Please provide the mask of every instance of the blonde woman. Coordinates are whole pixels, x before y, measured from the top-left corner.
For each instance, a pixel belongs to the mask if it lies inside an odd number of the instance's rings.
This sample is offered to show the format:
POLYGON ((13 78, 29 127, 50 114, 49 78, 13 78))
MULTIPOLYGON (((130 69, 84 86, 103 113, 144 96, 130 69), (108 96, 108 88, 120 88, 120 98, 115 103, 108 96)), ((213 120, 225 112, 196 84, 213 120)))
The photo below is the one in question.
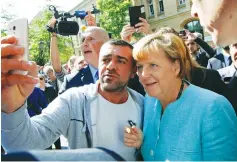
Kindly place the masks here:
POLYGON ((136 44, 132 54, 137 63, 137 70, 139 78, 147 93, 145 99, 143 132, 136 127, 130 128, 125 128, 124 141, 126 146, 140 148, 144 160, 167 160, 172 161, 176 160, 180 161, 187 160, 237 160, 237 119, 233 108, 226 98, 211 91, 195 86, 184 78, 190 78, 190 66, 189 62, 191 58, 187 53, 187 49, 180 38, 172 33, 160 35, 156 33, 145 37, 136 44))

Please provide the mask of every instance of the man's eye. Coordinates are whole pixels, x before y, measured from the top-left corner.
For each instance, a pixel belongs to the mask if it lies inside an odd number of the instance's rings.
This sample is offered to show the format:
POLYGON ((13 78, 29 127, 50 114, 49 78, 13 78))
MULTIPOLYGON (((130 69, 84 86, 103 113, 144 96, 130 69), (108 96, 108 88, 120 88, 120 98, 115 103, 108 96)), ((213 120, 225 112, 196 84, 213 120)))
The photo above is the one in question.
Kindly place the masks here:
POLYGON ((157 67, 157 65, 155 64, 150 64, 150 67, 153 68, 157 67))
POLYGON ((102 61, 106 63, 109 62, 109 59, 103 59, 102 61))
POLYGON ((89 37, 88 40, 90 41, 94 39, 95 38, 89 37))
POLYGON ((122 60, 118 60, 118 62, 122 64, 126 64, 126 62, 122 60))

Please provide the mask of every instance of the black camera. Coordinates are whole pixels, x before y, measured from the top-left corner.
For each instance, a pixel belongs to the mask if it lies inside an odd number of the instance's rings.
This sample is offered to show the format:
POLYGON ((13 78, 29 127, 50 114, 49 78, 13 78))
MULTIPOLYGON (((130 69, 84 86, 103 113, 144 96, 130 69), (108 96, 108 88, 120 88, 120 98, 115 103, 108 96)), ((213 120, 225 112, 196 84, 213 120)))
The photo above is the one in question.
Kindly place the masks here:
MULTIPOLYGON (((58 34, 65 36, 73 35, 77 35, 79 31, 79 26, 77 22, 75 21, 70 21, 66 20, 69 18, 76 17, 82 19, 86 18, 85 17, 88 13, 85 11, 75 11, 73 15, 67 12, 61 13, 59 15, 59 13, 55 7, 56 6, 51 5, 50 7, 49 5, 49 10, 50 10, 54 13, 54 17, 57 19, 61 18, 60 19, 60 21, 57 21, 54 27, 54 29, 47 25, 46 27, 49 32, 56 32, 58 34)), ((92 14, 95 14, 99 12, 100 11, 96 9, 94 5, 92 7, 93 9, 91 11, 92 14)))
POLYGON ((69 21, 66 19, 74 17, 74 15, 70 15, 72 14, 66 12, 62 13, 59 14, 59 13, 56 8, 52 5, 50 7, 49 5, 49 10, 53 11, 54 15, 54 16, 56 19, 60 18, 60 21, 57 21, 54 27, 54 29, 47 25, 46 28, 49 32, 56 32, 58 34, 65 36, 73 35, 77 35, 79 30, 79 26, 77 22, 75 21, 69 21))

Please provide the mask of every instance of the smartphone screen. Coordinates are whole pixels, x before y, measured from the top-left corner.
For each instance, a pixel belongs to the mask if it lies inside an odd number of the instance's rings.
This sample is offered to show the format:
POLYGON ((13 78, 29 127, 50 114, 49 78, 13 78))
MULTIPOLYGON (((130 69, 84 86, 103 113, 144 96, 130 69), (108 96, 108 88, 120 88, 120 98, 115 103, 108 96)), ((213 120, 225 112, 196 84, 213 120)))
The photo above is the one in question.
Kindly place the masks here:
POLYGON ((141 22, 139 19, 139 17, 141 17, 145 19, 145 10, 144 5, 140 5, 142 6, 135 6, 129 7, 129 11, 130 23, 131 26, 135 26, 137 23, 141 22))

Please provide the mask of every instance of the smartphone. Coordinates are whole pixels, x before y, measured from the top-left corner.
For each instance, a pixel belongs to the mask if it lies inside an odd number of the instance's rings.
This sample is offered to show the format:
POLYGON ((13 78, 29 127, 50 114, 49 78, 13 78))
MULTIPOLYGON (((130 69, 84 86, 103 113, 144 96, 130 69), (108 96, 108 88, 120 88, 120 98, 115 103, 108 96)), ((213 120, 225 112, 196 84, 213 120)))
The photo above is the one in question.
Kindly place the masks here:
MULTIPOLYGON (((7 26, 7 31, 8 35, 15 35, 18 40, 18 45, 24 46, 25 50, 25 52, 23 58, 24 60, 28 61, 29 59, 29 53, 28 46, 29 48, 28 41, 28 20, 25 18, 17 18, 19 19, 15 19, 9 22, 7 26)), ((11 72, 15 74, 19 74, 26 75, 27 73, 27 71, 15 70, 11 72)))
POLYGON ((181 30, 179 33, 180 35, 185 36, 186 36, 186 34, 185 30, 181 30))
POLYGON ((131 120, 128 120, 128 122, 130 126, 131 127, 136 126, 136 123, 131 120))
POLYGON ((113 33, 109 32, 108 31, 109 39, 112 39, 112 34, 113 33))
POLYGON ((142 6, 133 6, 129 7, 129 11, 130 23, 131 26, 135 27, 136 24, 142 21, 139 20, 139 16, 140 17, 145 19, 146 18, 145 13, 145 9, 144 5, 140 5, 142 6))

